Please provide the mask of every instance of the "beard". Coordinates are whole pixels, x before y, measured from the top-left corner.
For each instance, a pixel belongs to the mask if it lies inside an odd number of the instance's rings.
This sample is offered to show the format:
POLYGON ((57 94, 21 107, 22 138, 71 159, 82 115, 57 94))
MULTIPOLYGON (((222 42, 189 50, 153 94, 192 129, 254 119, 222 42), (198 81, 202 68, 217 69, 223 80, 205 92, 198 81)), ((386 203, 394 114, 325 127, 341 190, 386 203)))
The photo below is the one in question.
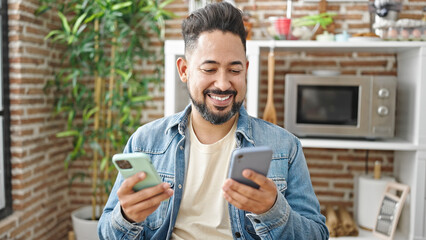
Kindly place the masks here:
MULTIPOLYGON (((215 113, 210 110, 207 106, 205 102, 199 102, 194 99, 191 94, 188 87, 187 89, 192 103, 205 120, 215 125, 220 125, 230 120, 234 116, 238 113, 243 101, 239 102, 233 102, 232 104, 231 111, 225 112, 226 107, 215 107, 220 113, 215 113)), ((212 93, 220 95, 227 95, 231 94, 235 97, 237 95, 237 91, 227 90, 228 91, 212 90, 204 90, 203 93, 205 99, 208 93, 212 93)))

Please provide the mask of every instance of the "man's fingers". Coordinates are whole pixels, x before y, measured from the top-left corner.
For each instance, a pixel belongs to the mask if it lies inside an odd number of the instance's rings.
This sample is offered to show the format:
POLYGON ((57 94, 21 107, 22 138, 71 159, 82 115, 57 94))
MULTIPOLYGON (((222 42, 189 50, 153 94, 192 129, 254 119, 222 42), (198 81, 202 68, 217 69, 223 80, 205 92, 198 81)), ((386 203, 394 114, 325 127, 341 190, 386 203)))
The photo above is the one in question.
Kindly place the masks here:
POLYGON ((243 170, 243 176, 248 179, 251 180, 260 186, 260 188, 262 188, 266 190, 271 190, 275 189, 275 183, 274 185, 268 178, 261 174, 257 173, 252 170, 248 169, 244 169, 246 170, 243 170))
POLYGON ((165 184, 160 184, 154 187, 141 190, 138 192, 132 194, 128 197, 121 200, 120 199, 120 203, 127 219, 135 222, 139 222, 144 220, 149 215, 153 212, 160 206, 161 202, 171 197, 175 193, 166 182, 165 184), (141 195, 143 197, 142 201, 139 196, 135 196, 141 193, 146 193, 141 195), (152 194, 154 195, 149 195, 148 193, 152 194))
POLYGON ((243 184, 231 179, 228 179, 225 183, 223 189, 223 190, 229 194, 232 194, 231 197, 236 200, 243 201, 245 202, 245 199, 242 198, 250 199, 252 200, 257 201, 259 200, 255 200, 261 198, 259 190, 253 188, 247 185, 243 184), (232 191, 228 191, 229 188, 232 191), (239 196, 235 195, 237 194, 241 196, 239 196))
POLYGON ((124 180, 121 187, 120 187, 122 191, 127 193, 132 192, 133 192, 133 188, 138 182, 142 181, 146 178, 146 174, 145 172, 141 172, 141 173, 136 174, 124 180))
MULTIPOLYGON (((260 189, 255 189, 251 187, 238 182, 232 179, 227 179, 223 186, 223 191, 225 199, 230 203, 236 207, 240 209, 258 214, 263 213, 267 211, 272 207, 275 202, 277 195, 277 191, 274 184, 272 180, 266 178, 266 182, 262 183, 259 181, 256 182, 261 186, 260 189), (270 186, 272 183, 273 187, 271 189, 270 186)), ((246 173, 247 177, 255 180, 253 177, 252 173, 246 173)))
POLYGON ((152 197, 160 194, 168 190, 169 189, 171 189, 169 184, 167 183, 162 183, 155 186, 149 188, 143 189, 135 193, 136 198, 140 201, 144 201, 152 197))

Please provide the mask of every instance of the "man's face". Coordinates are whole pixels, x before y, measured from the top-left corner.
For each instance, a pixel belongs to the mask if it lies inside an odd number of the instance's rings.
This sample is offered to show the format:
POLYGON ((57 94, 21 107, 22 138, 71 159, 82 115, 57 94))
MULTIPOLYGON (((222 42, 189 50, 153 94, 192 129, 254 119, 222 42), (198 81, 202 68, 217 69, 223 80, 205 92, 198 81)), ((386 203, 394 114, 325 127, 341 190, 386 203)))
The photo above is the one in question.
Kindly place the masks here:
POLYGON ((200 115, 206 120, 216 125, 224 123, 231 119, 238 112, 240 107, 244 100, 247 88, 246 83, 246 77, 248 64, 243 45, 240 38, 236 35, 228 32, 224 33, 221 31, 214 31, 212 32, 205 32, 200 35, 195 49, 189 52, 186 64, 186 77, 182 80, 187 82, 187 86, 191 100, 200 115))

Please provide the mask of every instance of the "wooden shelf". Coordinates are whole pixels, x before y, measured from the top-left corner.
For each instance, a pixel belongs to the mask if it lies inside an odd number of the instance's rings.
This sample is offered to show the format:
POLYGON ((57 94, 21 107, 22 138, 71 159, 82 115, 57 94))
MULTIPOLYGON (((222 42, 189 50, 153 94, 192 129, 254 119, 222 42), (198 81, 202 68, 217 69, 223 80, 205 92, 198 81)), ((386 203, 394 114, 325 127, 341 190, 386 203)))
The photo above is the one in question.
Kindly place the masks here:
POLYGON ((372 52, 393 53, 397 53, 406 51, 412 49, 417 49, 426 46, 426 42, 418 41, 375 41, 353 42, 329 42, 307 41, 281 41, 268 40, 264 41, 247 41, 247 51, 250 51, 250 46, 255 46, 255 48, 268 48, 274 46, 277 50, 294 51, 324 51, 324 49, 335 52, 372 52))
POLYGON ((406 140, 397 138, 393 138, 388 140, 363 140, 341 139, 336 139, 314 138, 300 138, 303 147, 310 148, 319 148, 342 149, 357 149, 380 150, 408 151, 415 151, 418 147, 414 144, 406 140))

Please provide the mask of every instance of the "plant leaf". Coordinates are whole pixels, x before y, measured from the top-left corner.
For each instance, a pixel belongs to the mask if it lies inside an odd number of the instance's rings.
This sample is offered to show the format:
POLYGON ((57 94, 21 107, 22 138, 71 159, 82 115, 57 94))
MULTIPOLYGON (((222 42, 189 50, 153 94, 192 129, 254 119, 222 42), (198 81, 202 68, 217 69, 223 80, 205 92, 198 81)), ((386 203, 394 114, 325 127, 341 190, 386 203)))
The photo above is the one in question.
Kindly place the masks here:
POLYGON ((58 14, 61 20, 63 28, 64 28, 65 31, 69 36, 70 32, 70 27, 68 22, 66 18, 62 12, 58 12, 58 14))
POLYGON ((176 0, 167 0, 163 2, 159 5, 160 10, 161 9, 165 7, 171 3, 175 1, 176 0))
POLYGON ((87 12, 86 12, 77 19, 73 27, 72 33, 75 34, 77 33, 77 31, 79 28, 81 24, 86 17, 87 16, 87 12))
POLYGON ((60 132, 56 134, 56 137, 60 138, 62 137, 77 136, 79 135, 79 131, 75 130, 70 130, 66 131, 60 132))
POLYGON ((47 5, 43 5, 41 6, 37 9, 36 10, 34 14, 37 16, 41 15, 47 11, 51 9, 51 7, 47 5))
POLYGON ((132 5, 132 1, 130 1, 126 2, 120 3, 113 5, 111 9, 115 11, 123 8, 128 7, 132 5))
POLYGON ((132 97, 131 100, 132 103, 144 102, 145 101, 150 100, 153 98, 150 96, 138 96, 136 97, 132 97))

